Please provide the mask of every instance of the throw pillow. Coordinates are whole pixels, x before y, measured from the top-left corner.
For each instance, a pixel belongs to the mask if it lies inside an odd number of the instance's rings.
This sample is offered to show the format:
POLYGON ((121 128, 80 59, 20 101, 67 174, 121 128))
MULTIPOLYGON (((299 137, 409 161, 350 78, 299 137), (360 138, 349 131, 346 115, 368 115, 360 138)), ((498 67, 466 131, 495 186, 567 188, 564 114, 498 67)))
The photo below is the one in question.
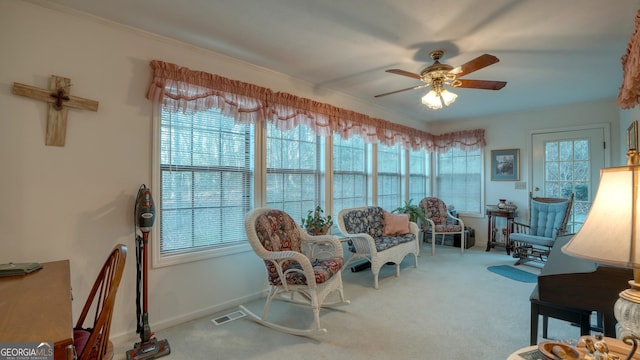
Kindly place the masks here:
POLYGON ((384 225, 383 236, 388 236, 401 235, 405 234, 410 233, 409 218, 409 214, 395 214, 385 211, 384 210, 383 217, 384 221, 384 225))

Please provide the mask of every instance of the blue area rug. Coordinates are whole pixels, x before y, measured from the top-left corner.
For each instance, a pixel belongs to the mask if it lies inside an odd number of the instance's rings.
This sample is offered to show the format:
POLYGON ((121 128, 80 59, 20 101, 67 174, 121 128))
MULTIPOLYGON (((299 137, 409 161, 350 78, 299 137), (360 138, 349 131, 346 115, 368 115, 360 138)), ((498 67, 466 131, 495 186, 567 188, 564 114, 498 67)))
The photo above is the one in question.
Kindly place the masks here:
POLYGON ((523 270, 518 269, 512 266, 506 265, 501 265, 497 266, 491 266, 486 269, 490 271, 513 280, 529 283, 535 283, 537 280, 537 275, 528 272, 523 270))

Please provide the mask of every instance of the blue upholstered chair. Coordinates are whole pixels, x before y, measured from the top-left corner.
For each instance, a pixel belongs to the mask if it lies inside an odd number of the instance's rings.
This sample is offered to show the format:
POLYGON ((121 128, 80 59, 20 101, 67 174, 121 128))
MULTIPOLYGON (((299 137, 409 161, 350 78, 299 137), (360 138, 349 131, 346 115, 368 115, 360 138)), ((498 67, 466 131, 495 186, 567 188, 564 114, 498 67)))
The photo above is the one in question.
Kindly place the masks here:
POLYGON ((574 193, 568 198, 553 198, 533 197, 530 192, 529 203, 530 219, 529 224, 514 222, 514 227, 513 231, 510 235, 510 240, 513 247, 513 256, 519 260, 514 265, 522 264, 529 261, 538 261, 542 262, 546 261, 550 251, 554 244, 557 237, 565 233, 574 198, 574 193))

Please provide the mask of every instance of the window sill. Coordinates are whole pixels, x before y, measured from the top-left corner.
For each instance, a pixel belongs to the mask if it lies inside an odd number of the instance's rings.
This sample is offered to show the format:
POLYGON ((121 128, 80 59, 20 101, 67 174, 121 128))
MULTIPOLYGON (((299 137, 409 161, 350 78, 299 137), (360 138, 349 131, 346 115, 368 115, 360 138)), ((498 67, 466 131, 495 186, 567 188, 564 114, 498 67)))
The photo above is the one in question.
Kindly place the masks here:
POLYGON ((206 249, 195 251, 182 252, 178 253, 162 255, 160 254, 159 250, 153 251, 152 268, 158 268, 176 265, 220 257, 231 255, 244 252, 253 251, 247 242, 246 244, 242 244, 217 248, 206 249))

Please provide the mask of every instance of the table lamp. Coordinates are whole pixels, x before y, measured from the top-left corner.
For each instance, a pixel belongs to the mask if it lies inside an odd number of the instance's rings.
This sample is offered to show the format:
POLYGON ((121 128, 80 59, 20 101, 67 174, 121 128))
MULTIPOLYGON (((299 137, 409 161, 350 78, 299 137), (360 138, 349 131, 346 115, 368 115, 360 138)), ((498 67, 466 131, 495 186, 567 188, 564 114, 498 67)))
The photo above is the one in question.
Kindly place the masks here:
POLYGON ((634 279, 629 281, 630 288, 621 292, 614 308, 614 315, 627 335, 622 340, 633 347, 627 359, 632 357, 636 350, 640 334, 640 174, 640 165, 638 165, 637 134, 637 121, 634 121, 627 131, 628 150, 627 155, 627 165, 601 169, 600 183, 594 201, 583 225, 578 232, 561 250, 566 254, 613 266, 633 269, 634 279))

